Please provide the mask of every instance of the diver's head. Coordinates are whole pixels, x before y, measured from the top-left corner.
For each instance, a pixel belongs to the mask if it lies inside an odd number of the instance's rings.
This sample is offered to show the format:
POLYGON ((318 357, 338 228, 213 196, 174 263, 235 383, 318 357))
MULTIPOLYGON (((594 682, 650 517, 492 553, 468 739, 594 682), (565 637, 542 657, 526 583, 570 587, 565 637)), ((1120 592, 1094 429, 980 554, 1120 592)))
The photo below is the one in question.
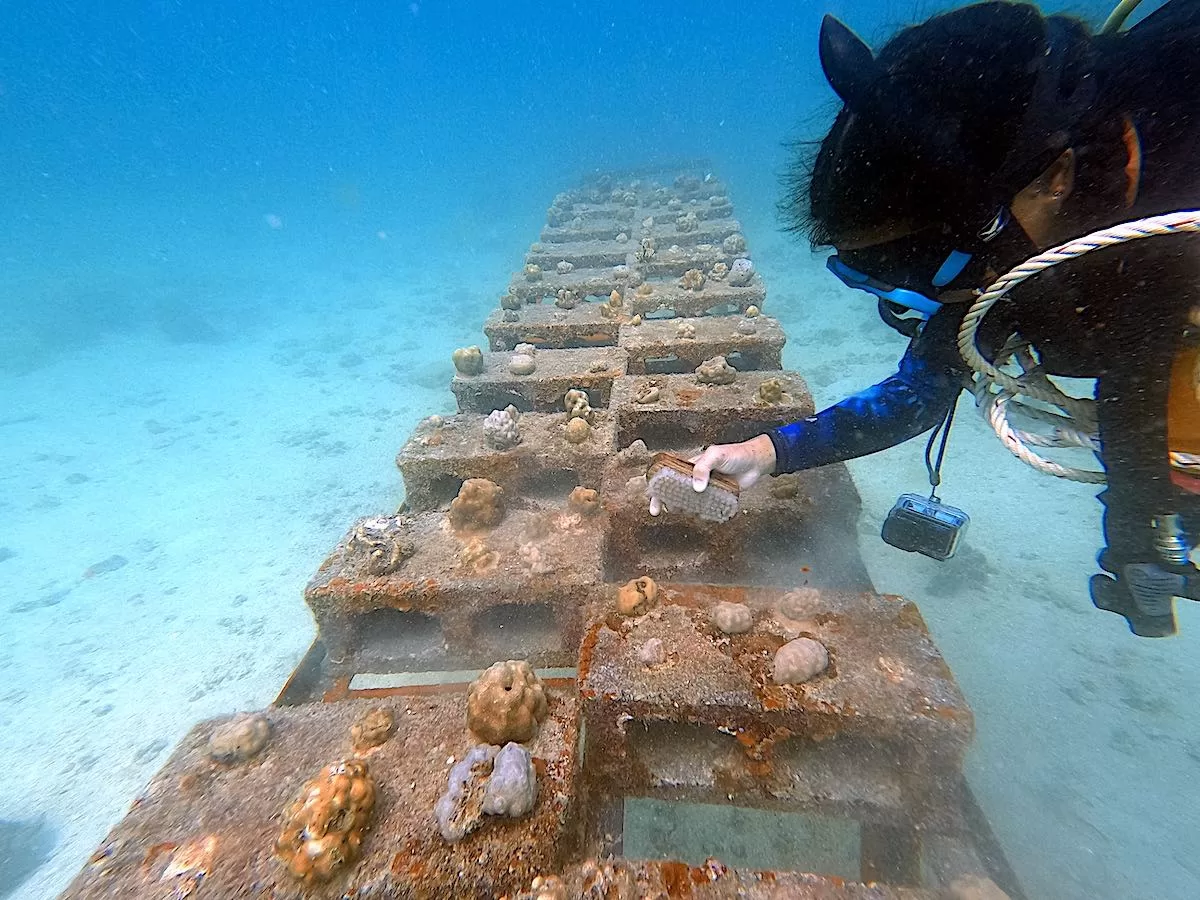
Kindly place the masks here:
POLYGON ((842 23, 827 15, 820 32, 820 59, 826 78, 844 104, 810 168, 792 178, 790 201, 784 205, 795 229, 807 232, 814 246, 831 246, 838 252, 828 265, 846 284, 868 290, 886 304, 928 315, 944 302, 964 299, 988 280, 1058 239, 1075 189, 1076 143, 1097 129, 1095 46, 1083 25, 1065 17, 1044 17, 1030 3, 986 2, 955 10, 901 31, 876 55, 842 23))

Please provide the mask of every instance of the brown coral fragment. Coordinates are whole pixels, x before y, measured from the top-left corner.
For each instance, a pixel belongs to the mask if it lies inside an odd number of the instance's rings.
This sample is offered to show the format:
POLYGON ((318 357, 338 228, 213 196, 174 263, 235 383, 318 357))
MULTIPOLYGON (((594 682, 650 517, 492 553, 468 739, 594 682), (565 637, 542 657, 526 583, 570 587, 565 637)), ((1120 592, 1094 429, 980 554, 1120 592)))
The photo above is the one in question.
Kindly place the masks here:
POLYGON ((490 479, 472 478, 464 482, 456 498, 451 503, 449 514, 450 525, 456 530, 486 529, 494 527, 502 521, 505 511, 503 501, 504 490, 490 479))
POLYGON ((474 538, 463 545, 462 551, 458 551, 458 561, 471 570, 480 574, 496 569, 500 562, 500 554, 478 538, 474 538))
POLYGON ((779 600, 777 606, 778 612, 789 619, 801 621, 812 619, 822 610, 822 603, 820 591, 814 587, 802 586, 787 592, 779 600))
POLYGON ((603 318, 612 319, 619 319, 624 313, 624 305, 621 291, 613 288, 607 300, 599 305, 599 310, 603 318))
POLYGON ((214 761, 227 765, 234 765, 246 762, 261 752, 268 742, 271 731, 269 720, 261 714, 242 714, 219 726, 213 731, 208 743, 208 754, 214 761))
POLYGON ((351 730, 352 747, 356 753, 363 754, 385 743, 395 734, 397 727, 395 717, 391 710, 385 707, 376 707, 369 710, 352 725, 351 730))
POLYGON ((522 543, 518 549, 518 556, 526 570, 532 575, 548 575, 555 571, 557 567, 553 558, 544 552, 542 547, 532 542, 522 543))
POLYGON ((441 415, 432 415, 419 422, 416 431, 418 445, 425 447, 434 447, 439 446, 443 443, 445 420, 441 415))
POLYGON ((746 239, 739 233, 735 233, 726 237, 722 243, 722 248, 724 252, 732 256, 740 256, 745 254, 747 247, 746 239))
POLYGON ((717 356, 702 363, 696 370, 697 381, 702 384, 715 385, 725 385, 732 384, 736 380, 737 372, 728 362, 725 356, 717 356))
POLYGON ((192 840, 174 850, 172 855, 159 878, 159 882, 171 882, 173 886, 170 895, 173 900, 182 900, 195 892, 211 869, 218 844, 217 835, 210 834, 192 840))
POLYGON ((812 638, 800 637, 790 641, 782 646, 776 651, 772 672, 772 680, 777 684, 800 684, 813 678, 827 669, 829 662, 828 652, 824 645, 812 638))
POLYGON ((480 574, 492 571, 498 567, 500 558, 499 552, 491 549, 480 538, 476 537, 468 541, 461 549, 459 553, 459 561, 465 567, 480 574))
POLYGON ((530 890, 530 900, 568 900, 569 896, 566 884, 557 875, 539 875, 533 879, 530 890))
POLYGON ((643 576, 630 581, 617 590, 617 609, 623 615, 632 617, 641 615, 649 611, 656 603, 658 590, 656 582, 651 577, 643 576))
POLYGON ((501 745, 511 741, 521 743, 530 740, 537 735, 538 727, 548 714, 548 706, 542 684, 529 663, 523 660, 510 660, 495 663, 477 678, 468 688, 467 721, 469 730, 485 743, 501 745))
MULTIPOLYGON (((637 251, 635 251, 635 256, 638 262, 647 262, 655 256, 656 248, 655 239, 651 236, 644 236, 641 240, 637 251)), ((643 227, 653 227, 653 219, 649 218, 649 226, 643 221, 643 227)))
POLYGON ((535 357, 527 353, 515 353, 510 359, 508 363, 508 369, 511 374, 521 376, 531 375, 536 371, 537 365, 535 357))
POLYGON ((595 490, 580 486, 576 486, 571 492, 568 498, 568 507, 574 512, 586 516, 595 515, 600 509, 599 493, 595 490))
POLYGON ((790 401, 790 396, 784 390, 783 382, 776 378, 769 378, 760 383, 755 401, 759 405, 779 405, 790 401))
POLYGON ((578 389, 571 389, 564 394, 563 405, 569 419, 582 418, 590 424, 593 419, 594 411, 590 404, 590 400, 586 391, 578 389))
POLYGON ((587 440, 592 429, 585 418, 573 418, 569 419, 564 428, 564 436, 567 441, 572 444, 581 444, 587 440))
POLYGON ((284 864, 290 875, 308 885, 328 881, 339 868, 358 859, 365 831, 369 824, 375 801, 375 786, 365 762, 357 758, 327 765, 316 777, 307 782, 283 814, 284 825, 275 845, 275 854, 284 864))
POLYGON ((605 900, 630 900, 641 895, 634 876, 626 864, 619 862, 603 862, 593 859, 584 860, 580 868, 581 893, 577 896, 591 898, 605 898, 605 900))
POLYGON ((655 384, 651 382, 644 382, 636 390, 633 398, 635 403, 642 404, 648 404, 660 402, 661 397, 661 389, 655 384))

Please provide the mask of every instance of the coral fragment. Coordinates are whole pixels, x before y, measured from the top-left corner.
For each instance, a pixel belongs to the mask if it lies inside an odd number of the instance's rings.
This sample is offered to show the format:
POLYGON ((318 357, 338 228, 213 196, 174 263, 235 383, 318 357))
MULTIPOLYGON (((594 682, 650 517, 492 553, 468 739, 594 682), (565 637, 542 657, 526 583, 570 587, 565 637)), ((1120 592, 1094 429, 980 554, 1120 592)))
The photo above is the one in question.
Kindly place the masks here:
POLYGON ((495 663, 472 682, 468 690, 467 711, 467 722, 469 730, 485 743, 498 744, 529 741, 536 735, 540 724, 548 715, 548 706, 542 684, 530 665, 525 660, 509 660, 495 663))

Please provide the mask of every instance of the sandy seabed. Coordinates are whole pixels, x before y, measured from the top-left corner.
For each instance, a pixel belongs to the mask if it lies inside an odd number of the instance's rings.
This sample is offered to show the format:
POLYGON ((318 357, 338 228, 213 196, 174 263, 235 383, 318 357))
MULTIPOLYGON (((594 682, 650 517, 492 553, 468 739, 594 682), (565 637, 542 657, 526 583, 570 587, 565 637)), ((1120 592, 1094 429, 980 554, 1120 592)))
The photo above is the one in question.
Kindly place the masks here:
MULTIPOLYGON (((516 236, 510 258, 447 273, 460 292, 456 306, 446 307, 444 280, 366 281, 351 288, 308 278, 290 310, 271 331, 209 344, 172 344, 150 331, 115 337, 23 375, 0 375, 0 548, 0 614, 5 624, 0 656, 0 820, 43 823, 54 842, 47 859, 11 896, 46 899, 62 889, 193 723, 206 717, 269 705, 314 636, 301 593, 306 579, 354 517, 394 508, 403 494, 393 455, 421 416, 452 412, 450 350, 482 339, 480 327, 523 244, 516 236)), ((1193 853, 1200 814, 1199 614, 1182 608, 1180 638, 1154 642, 1131 637, 1119 618, 1092 609, 1085 588, 1099 540, 1099 507, 1092 489, 1039 476, 1009 455, 963 399, 952 437, 941 496, 973 517, 960 555, 943 564, 890 549, 877 537, 882 519, 900 492, 924 490, 923 439, 850 465, 864 502, 859 544, 878 588, 917 600, 977 715, 978 739, 969 761, 970 781, 1032 899, 1200 897, 1200 864, 1193 853)), ((768 287, 768 312, 780 317, 790 336, 785 363, 805 376, 821 406, 889 374, 905 343, 877 320, 871 304, 849 295, 769 225, 746 229, 768 287)))

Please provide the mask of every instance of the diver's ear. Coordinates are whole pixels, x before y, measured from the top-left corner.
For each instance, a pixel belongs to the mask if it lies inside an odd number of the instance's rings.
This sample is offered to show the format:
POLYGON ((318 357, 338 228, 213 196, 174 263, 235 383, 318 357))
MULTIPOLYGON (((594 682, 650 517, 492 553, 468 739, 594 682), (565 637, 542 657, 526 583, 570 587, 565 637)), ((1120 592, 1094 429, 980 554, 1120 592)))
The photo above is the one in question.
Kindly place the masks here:
POLYGON ((1074 149, 1068 148, 1033 181, 1020 191, 1010 203, 1010 211, 1031 240, 1040 248, 1048 247, 1063 238, 1064 223, 1062 219, 1063 208, 1074 187, 1076 164, 1074 149))
POLYGON ((870 48, 845 25, 833 16, 826 13, 822 21, 819 38, 819 58, 825 77, 834 91, 847 107, 852 109, 867 103, 873 85, 879 82, 878 66, 870 48))
POLYGON ((1051 165, 1041 177, 1046 181, 1052 199, 1059 201, 1064 201, 1073 193, 1076 170, 1076 158, 1073 148, 1067 148, 1051 165))

